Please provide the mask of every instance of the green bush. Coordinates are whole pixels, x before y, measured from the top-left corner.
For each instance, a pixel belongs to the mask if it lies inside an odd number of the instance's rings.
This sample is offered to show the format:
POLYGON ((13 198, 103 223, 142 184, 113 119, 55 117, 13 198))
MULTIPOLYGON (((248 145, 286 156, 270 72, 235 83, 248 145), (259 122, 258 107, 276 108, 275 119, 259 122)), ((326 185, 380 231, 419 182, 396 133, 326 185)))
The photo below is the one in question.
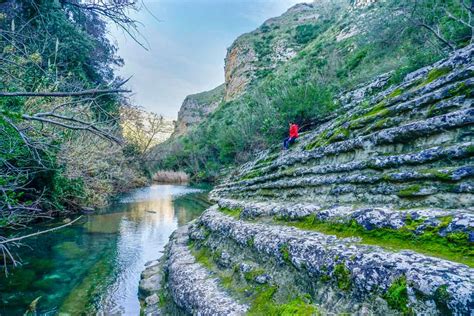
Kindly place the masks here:
POLYGON ((295 33, 294 37, 296 42, 299 44, 305 44, 315 38, 317 34, 320 27, 319 25, 309 24, 305 24, 303 25, 298 25, 295 29, 295 33))

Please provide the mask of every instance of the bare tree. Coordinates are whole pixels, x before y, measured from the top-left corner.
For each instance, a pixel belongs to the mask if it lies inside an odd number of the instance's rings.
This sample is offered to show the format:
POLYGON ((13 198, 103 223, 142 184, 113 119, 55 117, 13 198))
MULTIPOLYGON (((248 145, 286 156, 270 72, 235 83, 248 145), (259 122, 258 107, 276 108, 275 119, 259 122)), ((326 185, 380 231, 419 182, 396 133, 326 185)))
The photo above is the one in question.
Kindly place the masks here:
POLYGON ((439 1, 414 0, 409 2, 409 6, 405 5, 402 7, 410 18, 411 22, 415 25, 423 28, 433 35, 439 41, 451 50, 458 49, 458 42, 463 41, 465 38, 454 38, 455 34, 446 30, 446 23, 441 23, 447 18, 470 31, 469 40, 471 44, 474 42, 474 21, 473 17, 474 9, 474 0, 439 1))
POLYGON ((122 109, 121 114, 121 124, 126 141, 136 147, 140 152, 142 159, 147 160, 151 150, 154 146, 168 138, 172 131, 172 126, 171 122, 167 122, 160 114, 145 112, 143 109, 135 107, 127 107, 122 109))
POLYGON ((100 16, 111 21, 120 28, 137 43, 145 49, 148 50, 144 43, 144 38, 140 39, 140 33, 138 29, 139 22, 130 16, 130 12, 139 10, 140 6, 144 5, 142 1, 132 0, 60 0, 61 5, 66 8, 75 8, 90 14, 100 16))

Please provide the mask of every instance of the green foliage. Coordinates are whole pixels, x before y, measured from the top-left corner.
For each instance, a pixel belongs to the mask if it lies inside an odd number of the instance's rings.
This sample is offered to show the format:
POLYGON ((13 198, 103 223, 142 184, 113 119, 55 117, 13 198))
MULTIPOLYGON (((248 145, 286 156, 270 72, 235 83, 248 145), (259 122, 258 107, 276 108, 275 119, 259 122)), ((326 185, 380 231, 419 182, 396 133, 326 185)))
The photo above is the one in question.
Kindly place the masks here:
POLYGON ((189 98, 196 100, 198 104, 210 104, 215 102, 219 102, 223 98, 225 90, 225 84, 221 84, 221 85, 211 90, 203 92, 196 94, 190 95, 189 98))
POLYGON ((403 313, 403 315, 412 315, 413 313, 411 309, 408 305, 409 302, 408 297, 407 284, 406 277, 401 277, 393 282, 383 297, 387 302, 390 307, 399 311, 403 313))
POLYGON ((264 40, 262 41, 256 41, 254 44, 255 51, 257 55, 260 59, 262 59, 266 56, 270 54, 271 54, 272 51, 269 42, 269 40, 264 40))
POLYGON ((294 37, 296 42, 299 44, 305 44, 315 38, 317 34, 320 27, 319 25, 315 24, 304 24, 302 25, 298 25, 295 29, 295 33, 294 37))
MULTIPOLYGON (((3 60, 10 61, 2 64, 2 70, 5 75, 0 76, 0 91, 71 91, 108 86, 114 80, 113 67, 121 65, 123 61, 115 55, 117 49, 108 39, 105 22, 100 15, 92 14, 77 7, 55 1, 35 1, 16 1, 14 6, 5 5, 0 20, 0 31, 2 38, 0 45, 3 60)), ((2 212, 0 219, 0 226, 13 226, 35 219, 34 214, 42 211, 52 213, 74 211, 91 201, 85 200, 86 192, 98 183, 97 175, 89 175, 94 171, 77 170, 80 175, 72 177, 68 169, 73 159, 65 149, 66 145, 77 144, 78 135, 69 130, 24 121, 24 116, 49 111, 62 103, 79 101, 74 98, 24 98, 9 97, 0 99, 0 187, 7 193, 0 195, 0 209, 10 211, 2 212), (84 181, 83 177, 96 177, 95 181, 84 181)), ((115 121, 118 117, 121 99, 115 95, 95 96, 92 106, 88 109, 73 103, 70 108, 57 108, 57 114, 68 116, 77 115, 76 109, 80 108, 81 113, 99 126, 117 127, 115 121)), ((109 182, 115 181, 115 175, 109 175, 109 182)), ((87 166, 94 170, 96 166, 87 166)), ((129 150, 129 156, 134 154, 129 150)))
POLYGON ((67 206, 74 207, 74 204, 79 202, 84 195, 84 184, 82 179, 70 179, 64 176, 61 169, 57 169, 50 172, 45 172, 40 178, 36 178, 33 183, 37 185, 40 189, 44 184, 47 189, 47 193, 48 199, 56 209, 65 210, 67 206))
MULTIPOLYGON (((370 15, 371 19, 360 19, 362 11, 350 9, 347 3, 337 2, 325 3, 324 10, 318 10, 319 18, 300 25, 299 14, 289 12, 253 32, 243 35, 237 41, 254 46, 257 57, 255 78, 251 77, 251 81, 242 95, 231 101, 223 103, 205 122, 183 138, 162 146, 156 149, 170 153, 158 162, 159 168, 181 169, 193 175, 194 180, 214 180, 219 174, 219 169, 240 164, 253 158, 253 154, 261 150, 278 146, 287 134, 288 121, 297 121, 303 132, 316 127, 340 106, 334 99, 339 93, 353 89, 372 80, 379 75, 392 72, 389 82, 382 89, 401 82, 407 74, 447 56, 449 48, 429 32, 411 23, 414 18, 422 19, 430 25, 439 27, 445 37, 456 46, 463 46, 469 30, 460 23, 446 17, 445 8, 458 17, 467 17, 458 1, 423 0, 416 4, 411 0, 381 2, 365 9, 370 15), (280 40, 288 41, 290 35, 296 44, 292 47, 298 54, 285 63, 272 65, 273 47, 280 40), (362 24, 364 31, 341 39, 340 35, 351 34, 348 25, 362 24), (387 12, 400 12, 387 20, 387 12)), ((367 127, 375 121, 371 128, 379 128, 388 121, 381 121, 391 113, 387 108, 387 101, 404 93, 396 88, 387 98, 364 115, 350 119, 350 128, 342 131, 330 141, 347 138, 351 129, 367 127)), ((308 144, 307 150, 329 144, 329 134, 308 144)), ((453 89, 452 95, 472 93, 466 86, 453 89)), ((430 81, 443 73, 438 71, 428 75, 430 81)))
POLYGON ((347 59, 346 64, 345 66, 338 71, 338 77, 343 77, 347 76, 348 72, 352 71, 355 69, 362 63, 363 59, 367 57, 368 53, 368 49, 361 49, 356 51, 347 59))

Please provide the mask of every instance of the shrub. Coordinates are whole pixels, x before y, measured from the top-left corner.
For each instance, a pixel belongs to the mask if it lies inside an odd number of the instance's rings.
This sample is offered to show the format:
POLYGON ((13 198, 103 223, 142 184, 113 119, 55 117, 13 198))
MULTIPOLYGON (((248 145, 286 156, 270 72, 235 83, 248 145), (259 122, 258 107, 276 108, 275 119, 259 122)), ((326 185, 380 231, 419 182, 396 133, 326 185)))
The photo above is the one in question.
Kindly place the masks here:
POLYGON ((318 25, 309 24, 305 24, 303 25, 298 25, 295 29, 295 33, 294 37, 296 42, 299 44, 305 44, 307 43, 316 37, 317 33, 318 33, 319 27, 318 25))

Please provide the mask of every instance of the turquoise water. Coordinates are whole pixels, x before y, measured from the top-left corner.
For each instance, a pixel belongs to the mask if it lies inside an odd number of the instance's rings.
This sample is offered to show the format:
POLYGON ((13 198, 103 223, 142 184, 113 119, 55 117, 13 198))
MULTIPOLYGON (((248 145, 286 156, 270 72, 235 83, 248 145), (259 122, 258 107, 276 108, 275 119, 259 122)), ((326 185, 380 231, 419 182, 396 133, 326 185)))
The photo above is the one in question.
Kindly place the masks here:
MULTIPOLYGON (((0 277, 0 315, 22 315, 28 310, 31 303, 37 299, 36 312, 40 315, 55 315, 59 314, 82 315, 96 314, 115 315, 139 315, 139 302, 137 296, 139 278, 145 263, 158 258, 171 233, 179 226, 185 224, 200 215, 208 205, 206 191, 185 186, 169 185, 154 185, 131 193, 98 214, 85 216, 71 226, 52 233, 46 234, 26 240, 21 248, 15 250, 22 263, 21 267, 10 268, 8 278, 2 273, 0 277)), ((35 226, 28 231, 21 232, 22 235, 63 224, 58 221, 35 226)))

